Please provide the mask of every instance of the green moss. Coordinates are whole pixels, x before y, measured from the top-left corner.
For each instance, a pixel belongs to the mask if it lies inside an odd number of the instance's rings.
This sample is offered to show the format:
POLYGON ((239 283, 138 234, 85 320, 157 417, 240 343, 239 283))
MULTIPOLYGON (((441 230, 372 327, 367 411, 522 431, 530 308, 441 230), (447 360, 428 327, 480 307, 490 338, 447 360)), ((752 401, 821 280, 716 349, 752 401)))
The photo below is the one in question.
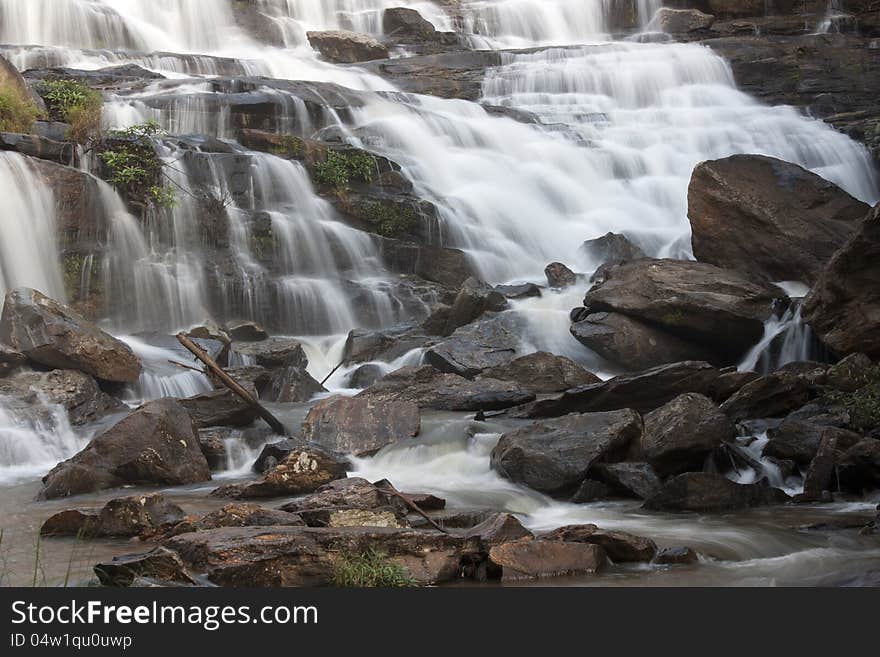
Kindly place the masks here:
POLYGON ((39 110, 31 98, 26 96, 16 87, 9 83, 0 85, 0 132, 28 133, 32 130, 34 122, 39 118, 39 110))
POLYGON ((368 203, 364 208, 364 218, 370 223, 374 225, 378 234, 384 237, 393 238, 399 237, 411 231, 418 222, 418 215, 412 206, 400 204, 386 203, 377 201, 368 203))
POLYGON ((828 401, 836 405, 842 406, 850 413, 850 425, 855 429, 860 431, 869 430, 880 426, 880 365, 869 369, 855 384, 862 386, 852 392, 834 391, 827 394, 828 401))
POLYGON ((676 310, 667 313, 663 316, 661 320, 663 324, 674 326, 680 324, 684 318, 684 313, 680 310, 676 310))
POLYGON ((46 80, 40 84, 39 92, 46 104, 50 119, 64 122, 71 125, 68 137, 81 144, 99 138, 101 130, 103 98, 101 94, 81 82, 71 79, 46 80))
POLYGON ((176 202, 176 196, 173 189, 164 185, 164 163, 156 152, 153 139, 164 134, 157 123, 151 121, 144 124, 133 126, 124 130, 111 132, 101 146, 100 157, 107 167, 109 174, 108 181, 128 197, 130 201, 146 206, 172 207, 176 202))
POLYGON ((340 152, 331 150, 324 161, 316 164, 314 172, 315 180, 318 184, 338 190, 345 190, 354 180, 368 183, 372 182, 376 167, 375 158, 363 151, 340 152))
POLYGON ((336 558, 333 570, 333 584, 338 587, 352 588, 405 587, 415 586, 416 582, 406 568, 389 560, 386 554, 371 548, 358 555, 343 553, 336 558))
MULTIPOLYGON (((87 261, 87 257, 78 253, 68 254, 63 256, 63 277, 66 294, 70 300, 79 300, 80 294, 82 290, 83 276, 86 271, 87 261)), ((93 264, 88 271, 89 280, 88 285, 89 290, 96 291, 101 287, 101 282, 100 267, 93 264)))
POLYGON ((273 149, 273 154, 284 157, 293 158, 301 157, 304 152, 302 140, 297 137, 290 135, 283 135, 280 141, 273 149))

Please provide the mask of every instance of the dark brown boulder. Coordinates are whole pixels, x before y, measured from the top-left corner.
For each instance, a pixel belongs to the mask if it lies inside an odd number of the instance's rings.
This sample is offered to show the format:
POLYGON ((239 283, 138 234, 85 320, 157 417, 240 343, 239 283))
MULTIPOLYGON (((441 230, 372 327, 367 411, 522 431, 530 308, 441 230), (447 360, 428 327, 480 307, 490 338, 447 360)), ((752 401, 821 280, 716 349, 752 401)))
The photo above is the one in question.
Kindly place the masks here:
POLYGON ((647 499, 653 496, 662 486, 662 481, 650 464, 642 462, 622 462, 618 463, 598 464, 592 474, 610 487, 613 494, 640 499, 647 499))
POLYGON ((770 418, 781 417, 805 405, 815 395, 815 388, 804 376, 783 371, 779 371, 748 383, 721 405, 721 410, 736 422, 748 419, 770 418))
POLYGON ((862 438, 859 434, 834 425, 842 423, 841 417, 833 415, 820 415, 805 419, 787 418, 777 427, 768 429, 769 439, 763 450, 763 456, 780 460, 790 460, 801 466, 808 466, 818 453, 823 436, 834 434, 837 445, 836 449, 846 449, 857 443, 862 438))
POLYGON ((688 565, 697 563, 699 559, 698 553, 691 548, 678 546, 660 549, 653 562, 660 565, 688 565))
POLYGON ((694 170, 688 197, 694 254, 698 261, 748 273, 756 273, 774 281, 793 280, 814 283, 823 267, 851 236, 870 208, 827 180, 797 165, 761 155, 735 155, 722 159, 700 163, 694 170))
POLYGON ((583 543, 571 543, 560 541, 531 540, 526 539, 493 546, 489 553, 489 558, 493 565, 502 571, 501 580, 506 581, 573 575, 594 574, 603 568, 606 562, 606 556, 599 546, 583 543))
POLYGON ((524 389, 536 394, 558 393, 575 387, 602 382, 600 378, 569 359, 546 352, 538 352, 516 358, 502 365, 490 368, 484 372, 479 380, 494 379, 513 382, 524 389))
POLYGON ((623 235, 610 232, 602 237, 585 241, 579 250, 595 264, 597 268, 604 265, 617 264, 646 257, 644 252, 623 235))
POLYGON ((270 369, 289 366, 304 368, 308 367, 308 358, 300 342, 291 338, 274 337, 256 342, 232 342, 231 351, 250 360, 254 364, 270 369))
POLYGON ((371 36, 349 31, 337 30, 335 31, 311 31, 306 34, 310 45, 326 59, 334 63, 356 63, 389 58, 388 48, 371 36))
POLYGON ((137 578, 146 578, 165 583, 172 583, 178 585, 195 585, 196 581, 187 571, 181 558, 174 552, 160 546, 146 553, 114 557, 111 561, 100 563, 94 566, 94 571, 103 586, 114 587, 130 587, 137 578))
POLYGON ((541 540, 552 540, 568 542, 593 544, 602 547, 609 559, 616 563, 647 562, 651 561, 657 553, 657 547, 653 540, 625 532, 601 529, 594 524, 587 525, 572 525, 562 527, 540 536, 541 540))
POLYGON ((482 377, 476 380, 467 379, 456 374, 444 373, 429 366, 403 368, 389 374, 359 394, 356 399, 369 399, 375 402, 410 402, 422 408, 456 411, 481 411, 499 410, 534 401, 535 394, 511 382, 482 377))
POLYGON ((96 378, 112 382, 129 383, 137 381, 141 371, 140 361, 128 346, 103 331, 79 314, 35 290, 22 288, 7 293, 0 321, 0 341, 22 353, 34 362, 53 368, 79 370, 96 378))
POLYGON ((880 440, 872 438, 865 438, 845 451, 840 458, 838 472, 841 485, 848 490, 859 492, 880 488, 880 440))
POLYGON ((85 373, 74 370, 55 370, 48 372, 23 371, 4 379, 0 379, 0 395, 13 397, 28 404, 40 405, 44 403, 61 405, 67 411, 68 419, 73 425, 80 425, 95 421, 107 415, 128 409, 121 401, 103 392, 93 378, 85 373))
POLYGON ((166 399, 146 404, 92 440, 87 447, 72 458, 58 464, 43 480, 42 498, 49 499, 87 493, 128 484, 151 485, 180 485, 211 480, 210 469, 201 449, 192 420, 187 411, 174 400, 166 399))
POLYGON ((603 280, 587 293, 583 305, 592 313, 613 311, 656 326, 683 339, 695 342, 712 351, 718 360, 733 364, 762 337, 765 322, 774 312, 780 301, 787 304, 789 297, 779 288, 728 269, 722 269, 709 264, 689 261, 641 259, 606 268, 603 280))
POLYGON ((820 338, 828 347, 841 356, 860 352, 875 360, 880 360, 880 205, 874 208, 857 228, 854 234, 830 260, 806 300, 804 308, 804 318, 820 338))
POLYGON ((643 428, 642 418, 630 409, 610 412, 575 415, 541 422, 504 434, 491 453, 491 467, 504 477, 537 490, 550 493, 561 492, 577 486, 585 479, 590 468, 602 461, 621 460, 640 440, 643 428))
POLYGON ((181 508, 161 494, 151 494, 110 500, 100 511, 67 510, 53 515, 41 526, 41 534, 51 536, 77 536, 82 538, 101 537, 147 537, 181 521, 185 515, 181 508))
POLYGON ((281 509, 288 512, 297 513, 315 509, 344 508, 370 510, 387 507, 393 498, 376 486, 364 479, 355 477, 336 480, 322 486, 313 493, 295 501, 282 505, 281 509))
POLYGON ((816 454, 811 462, 804 479, 804 490, 802 495, 798 497, 798 501, 821 501, 826 493, 833 490, 832 483, 838 458, 838 438, 834 430, 827 430, 823 434, 816 454))
POLYGON ((305 368, 296 366, 288 366, 274 372, 270 383, 263 391, 261 398, 266 401, 285 403, 293 403, 308 402, 316 395, 326 391, 323 385, 313 378, 305 368))
POLYGON ((545 274, 550 287, 559 289, 569 287, 577 283, 577 275, 565 265, 559 262, 555 262, 548 265, 545 269, 545 274))
POLYGON ((258 410, 253 406, 243 401, 238 395, 227 389, 220 389, 179 400, 180 405, 184 407, 192 418, 197 429, 228 426, 235 427, 243 427, 251 425, 259 416, 258 410))
POLYGON ((757 484, 738 484, 718 474, 702 473, 685 473, 670 479, 657 494, 645 502, 644 508, 652 510, 710 512, 721 511, 779 504, 789 501, 789 496, 781 490, 757 484))
POLYGON ((384 35, 396 43, 406 43, 423 41, 435 35, 437 31, 433 24, 425 19, 418 11, 408 8, 396 7, 383 10, 382 25, 384 35))
POLYGON ((302 433, 305 440, 315 442, 333 451, 360 456, 371 455, 388 445, 411 439, 419 434, 421 423, 419 406, 411 402, 374 400, 369 397, 343 397, 337 396, 320 401, 312 407, 303 423, 302 433))
POLYGON ((508 513, 497 513, 490 518, 477 525, 466 530, 465 535, 479 537, 483 549, 487 552, 494 546, 527 538, 535 538, 531 531, 525 528, 516 517, 508 513))
POLYGON ((292 449, 259 479, 253 482, 227 485, 213 491, 212 496, 239 499, 256 499, 300 495, 314 492, 324 485, 347 476, 349 464, 345 458, 316 445, 303 443, 292 449))
POLYGON ((268 339, 269 335, 263 327, 255 322, 249 321, 241 321, 228 324, 226 328, 229 336, 233 341, 248 342, 259 342, 268 339))
POLYGON ((480 320, 460 328, 445 340, 429 349, 425 354, 425 361, 440 371, 457 374, 469 378, 475 377, 487 370, 504 365, 521 355, 520 327, 516 318, 510 313, 503 313, 480 320))
POLYGON ((241 527, 304 526, 302 518, 296 514, 264 507, 251 503, 231 503, 200 518, 190 518, 179 523, 166 533, 165 538, 190 532, 203 531, 225 527, 241 527))
POLYGON ((733 441, 738 434, 733 423, 710 398, 695 393, 687 393, 678 397, 662 407, 644 416, 645 427, 641 442, 643 457, 662 478, 690 471, 701 471, 707 457, 724 443, 733 441))
POLYGON ((712 350, 651 325, 619 313, 600 312, 590 314, 571 325, 570 330, 573 337, 603 358, 629 371, 639 371, 666 364, 690 360, 709 361, 716 360, 712 350))
POLYGON ((508 305, 507 298, 502 294, 487 284, 474 278, 470 278, 465 281, 457 295, 448 313, 441 335, 446 336, 452 335, 455 330, 472 322, 487 312, 499 312, 505 310, 508 305))
POLYGON ((363 554, 369 550, 386 555, 389 562, 404 568, 418 584, 435 584, 459 578, 464 564, 478 560, 481 550, 478 538, 426 530, 369 527, 319 528, 282 526, 269 528, 226 528, 180 535, 169 539, 165 544, 176 552, 193 568, 205 572, 213 583, 224 586, 249 587, 289 587, 324 586, 332 584, 339 567, 339 560, 363 554))

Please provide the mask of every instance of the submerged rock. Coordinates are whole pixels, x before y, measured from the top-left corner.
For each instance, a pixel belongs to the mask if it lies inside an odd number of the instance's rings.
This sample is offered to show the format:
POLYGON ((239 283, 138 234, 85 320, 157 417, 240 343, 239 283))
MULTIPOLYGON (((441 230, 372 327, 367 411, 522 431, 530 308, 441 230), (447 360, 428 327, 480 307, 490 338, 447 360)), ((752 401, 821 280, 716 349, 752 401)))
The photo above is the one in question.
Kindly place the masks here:
POLYGON ((0 321, 0 341, 29 357, 31 361, 53 368, 78 370, 102 380, 123 383, 136 382, 141 372, 141 362, 128 346, 103 331, 79 314, 35 290, 22 288, 7 293, 0 321))

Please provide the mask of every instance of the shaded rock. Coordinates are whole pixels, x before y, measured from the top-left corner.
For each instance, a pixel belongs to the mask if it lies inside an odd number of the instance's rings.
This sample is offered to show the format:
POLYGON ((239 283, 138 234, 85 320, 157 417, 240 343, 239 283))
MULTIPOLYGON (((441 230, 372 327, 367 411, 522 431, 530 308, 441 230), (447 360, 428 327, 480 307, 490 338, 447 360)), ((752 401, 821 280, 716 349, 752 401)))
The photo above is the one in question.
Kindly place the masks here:
POLYGON ((326 388, 313 378, 306 369, 296 366, 288 366, 280 369, 273 373, 271 381, 264 391, 262 398, 267 401, 283 403, 296 403, 309 401, 319 393, 326 392, 326 388))
POLYGON ((610 496, 611 492, 610 488, 604 483, 590 479, 585 479, 571 497, 570 502, 576 504, 584 504, 606 499, 610 496))
POLYGON ((234 322, 227 325, 227 331, 232 340, 243 342, 259 342, 269 338, 269 334, 262 326, 255 322, 246 321, 234 322))
POLYGON ((212 582, 223 586, 264 587, 320 586, 332 584, 339 559, 346 555, 360 555, 371 549, 387 555, 389 561, 406 569, 416 582, 423 584, 435 584, 459 578, 463 565, 478 560, 481 549, 479 539, 425 530, 384 528, 336 528, 274 527, 270 528, 227 528, 181 535, 167 540, 166 545, 180 554, 192 567, 205 571, 212 582))
POLYGON ((869 380, 874 371, 874 364, 865 354, 857 353, 848 356, 836 364, 827 369, 825 381, 830 387, 846 392, 853 392, 864 386, 869 380))
POLYGON ((480 380, 495 379, 514 382, 526 390, 536 394, 555 393, 579 386, 602 382, 599 378, 570 359, 545 352, 538 352, 513 359, 506 363, 484 371, 480 380))
POLYGON ((768 430, 769 439, 763 450, 762 456, 779 460, 789 460, 802 466, 808 466, 818 453, 823 436, 835 435, 836 449, 847 449, 858 442, 862 436, 854 432, 833 426, 829 423, 838 423, 840 419, 833 416, 818 416, 807 420, 787 419, 777 427, 768 430))
POLYGON ((762 337, 765 322, 773 313, 780 299, 787 304, 788 298, 779 287, 753 280, 737 272, 691 261, 641 259, 606 268, 603 280, 587 293, 583 305, 592 312, 617 312, 657 326, 669 333, 711 349, 718 359, 733 364, 762 337))
POLYGON ((578 486, 586 477, 591 467, 600 461, 611 461, 626 454, 641 437, 643 427, 641 417, 631 409, 610 412, 575 415, 538 423, 504 434, 491 453, 491 467, 503 477, 537 490, 550 493, 558 492, 578 486))
POLYGON ((313 31, 307 32, 307 37, 312 48, 316 50, 326 59, 335 63, 355 63, 388 58, 389 54, 387 47, 368 35, 352 32, 340 30, 336 31, 313 31))
POLYGON ((533 418, 556 417, 570 413, 604 411, 631 408, 643 413, 650 412, 684 393, 695 392, 711 397, 721 373, 718 369, 705 362, 685 361, 655 368, 634 374, 619 376, 604 382, 574 388, 555 397, 535 402, 525 407, 520 416, 533 418))
POLYGON ((229 389, 219 389, 210 392, 179 400, 179 404, 186 409, 198 429, 203 428, 226 426, 242 427, 251 425, 260 415, 256 407, 248 404, 229 389))
POLYGON ((711 399, 699 394, 687 393, 678 397, 662 407, 644 416, 644 432, 642 436, 642 454, 662 478, 690 471, 701 471, 707 457, 724 443, 735 440, 737 433, 734 424, 711 399))
POLYGON ((201 450, 191 417, 186 410, 174 400, 165 399, 145 404, 112 427, 95 437, 86 448, 70 459, 60 463, 43 478, 42 498, 49 499, 97 491, 129 484, 144 484, 181 485, 210 480, 210 469, 201 450))
POLYGON ((847 243, 837 252, 826 266, 805 302, 804 317, 825 345, 841 356, 860 352, 875 360, 880 359, 880 204, 868 214, 847 243))
POLYGON ((349 376, 347 384, 349 388, 360 389, 365 389, 371 386, 383 378, 386 374, 383 368, 376 364, 366 364, 359 367, 353 372, 349 376))
POLYGON ((662 485, 662 481, 650 464, 641 462, 622 462, 620 463, 605 463, 597 465, 594 469, 594 475, 611 487, 611 491, 619 495, 641 499, 648 499, 658 492, 662 485))
POLYGON ((502 571, 501 580, 509 581, 571 575, 594 574, 605 565, 606 558, 601 548, 596 545, 558 541, 530 540, 526 539, 492 547, 489 553, 489 560, 502 571))
MULTIPOLYGON (((219 343, 225 346, 227 352, 232 340, 230 334, 224 329, 212 322, 206 322, 205 324, 191 328, 186 334, 190 338, 209 343, 219 343)), ((219 353, 213 349, 205 349, 216 361, 220 358, 219 353)))
POLYGON ((710 29, 715 21, 715 17, 695 9, 675 9, 667 7, 660 7, 651 21, 650 26, 667 33, 678 34, 710 29))
POLYGON ((697 552, 688 547, 670 547, 660 549, 654 559, 653 563, 661 565, 690 565, 698 562, 699 558, 697 552))
POLYGON ((545 273, 548 283, 551 288, 562 288, 569 287, 577 283, 577 275, 562 263, 555 262, 548 265, 545 269, 545 273))
POLYGON ((414 350, 422 347, 429 341, 428 337, 408 327, 381 331, 373 331, 362 329, 355 329, 349 333, 344 349, 343 362, 348 365, 367 361, 379 361, 390 362, 414 350))
POLYGON ((499 285, 493 288, 508 299, 517 299, 538 297, 542 297, 542 292, 541 287, 533 283, 523 283, 525 284, 499 285))
POLYGON ((609 264, 617 264, 646 257, 644 252, 623 235, 610 232, 603 236, 592 240, 585 241, 579 250, 598 267, 609 264))
POLYGON ((805 476, 803 494, 798 497, 798 501, 819 501, 823 499, 823 495, 832 490, 832 483, 837 457, 837 437, 834 430, 827 430, 823 434, 816 455, 812 460, 805 476))
POLYGON ((124 538, 150 536, 173 524, 180 522, 185 515, 182 509, 161 494, 152 494, 115 499, 110 501, 99 511, 68 510, 52 515, 42 526, 40 531, 42 535, 53 536, 78 536, 82 538, 103 537, 120 537, 124 538))
POLYGON ((619 313, 600 312, 586 315, 571 326, 570 332, 579 342, 607 360, 625 369, 637 371, 659 366, 664 364, 689 360, 714 360, 714 355, 710 349, 678 337, 666 331, 619 313))
POLYGON ((761 375, 753 371, 741 371, 731 368, 731 371, 725 371, 719 376, 714 385, 711 396, 714 401, 719 404, 723 403, 746 385, 760 378, 761 375))
POLYGON ((320 444, 334 451, 361 456, 371 455, 388 445, 413 438, 419 434, 421 425, 419 405, 405 401, 387 401, 360 396, 353 398, 336 396, 320 401, 312 407, 304 421, 302 430, 304 439, 320 444))
POLYGON ((398 43, 406 43, 424 40, 434 36, 437 31, 433 24, 428 21, 416 10, 408 8, 397 7, 384 10, 382 16, 382 26, 384 34, 398 43))
POLYGON ((196 584, 196 580, 188 573, 181 558, 174 552, 162 547, 158 547, 146 553, 115 557, 110 561, 97 564, 94 568, 94 572, 103 586, 119 587, 130 587, 135 579, 142 578, 147 578, 164 582, 171 582, 187 584, 196 584))
MULTIPOLYGON (((482 523, 492 519, 498 512, 491 509, 447 509, 440 511, 433 511, 428 514, 433 522, 445 529, 469 529, 477 526, 482 523)), ((433 529, 431 525, 421 516, 417 514, 410 514, 406 519, 413 528, 433 529)))
POLYGON ((444 328, 441 335, 450 336, 457 329, 472 322, 487 312, 499 312, 505 310, 508 304, 505 296, 487 284, 474 278, 469 278, 463 285, 449 311, 444 328))
POLYGON ((540 540, 550 540, 577 543, 586 543, 600 546, 611 560, 616 563, 648 562, 652 560, 657 552, 657 547, 653 540, 625 532, 600 529, 595 524, 573 525, 562 527, 540 536, 540 540))
POLYGON ((456 374, 468 378, 472 378, 491 368, 504 365, 519 355, 520 341, 517 331, 516 319, 505 313, 467 325, 458 329, 446 340, 426 351, 425 361, 440 371, 456 374))
POLYGON ((484 411, 505 409, 535 400, 535 395, 513 383, 489 378, 481 378, 475 381, 453 374, 443 373, 429 365, 415 368, 403 368, 388 375, 359 394, 355 399, 369 399, 375 402, 409 402, 424 408, 459 411, 484 411))
POLYGON ((5 377, 27 363, 27 357, 23 354, 0 342, 0 378, 5 377))
POLYGON ((211 496, 238 499, 254 499, 300 495, 316 491, 322 486, 335 480, 345 478, 349 464, 346 458, 315 445, 302 444, 294 448, 270 470, 266 471, 262 478, 252 482, 227 485, 214 490, 211 496))
POLYGON ((226 527, 248 527, 257 526, 261 527, 280 526, 303 526, 304 522, 299 515, 280 510, 273 509, 250 503, 231 503, 198 519, 185 520, 174 527, 165 537, 192 532, 205 531, 226 527))
POLYGON ((781 504, 789 501, 789 496, 781 490, 757 484, 737 484, 718 474, 702 473, 684 473, 669 480, 657 494, 646 501, 643 508, 653 510, 711 512, 781 504))
POLYGON ((121 401, 103 392, 91 376, 75 370, 54 370, 50 372, 21 372, 11 377, 0 380, 0 395, 13 397, 27 404, 41 405, 46 403, 60 405, 66 410, 69 421, 75 425, 90 423, 109 414, 127 409, 121 401))
POLYGON ((689 216, 692 228, 694 255, 700 261, 750 274, 756 273, 774 281, 791 280, 813 283, 825 265, 854 232, 870 208, 832 183, 797 165, 761 155, 735 155, 727 158, 701 163, 695 168, 689 190, 689 216))
POLYGON ((128 346, 106 333, 71 309, 65 307, 35 290, 21 288, 7 293, 0 321, 0 341, 25 355, 32 361, 53 368, 79 370, 96 378, 112 382, 129 383, 137 381, 141 371, 140 361, 128 346))
POLYGON ((201 450, 205 457, 211 471, 225 470, 228 462, 228 453, 226 440, 229 436, 229 431, 222 429, 213 428, 211 429, 199 430, 198 437, 201 450))
POLYGON ((487 552, 494 546, 526 538, 531 539, 535 536, 519 522, 516 517, 508 513, 497 513, 492 517, 469 529, 465 532, 465 536, 477 536, 480 540, 483 550, 487 552))
POLYGON ((261 473, 265 473, 277 466, 282 461, 292 452, 297 449, 309 444, 299 438, 288 438, 286 439, 266 444, 262 449, 252 468, 256 472, 261 473))
POLYGON ((806 379, 795 374, 781 371, 760 378, 744 386, 720 406, 721 410, 736 422, 748 419, 781 417, 806 404, 814 394, 814 389, 806 379))
POLYGON ((252 363, 270 369, 286 366, 304 368, 308 367, 308 359, 299 341, 291 338, 272 337, 258 342, 234 342, 231 347, 232 352, 252 361, 252 363))
POLYGON ((56 140, 33 134, 23 134, 4 132, 0 132, 0 151, 14 151, 23 155, 50 161, 63 165, 70 165, 76 161, 76 145, 63 139, 56 140))
POLYGON ((866 438, 845 450, 839 461, 838 474, 841 486, 846 489, 858 492, 880 488, 880 439, 866 438))

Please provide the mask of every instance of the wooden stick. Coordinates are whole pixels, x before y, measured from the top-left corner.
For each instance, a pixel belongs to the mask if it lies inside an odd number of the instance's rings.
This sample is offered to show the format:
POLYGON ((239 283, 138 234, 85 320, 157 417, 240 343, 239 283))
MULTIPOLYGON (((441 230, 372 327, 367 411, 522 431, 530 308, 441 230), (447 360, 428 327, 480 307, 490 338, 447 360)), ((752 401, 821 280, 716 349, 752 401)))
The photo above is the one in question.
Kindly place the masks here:
POLYGON ((201 374, 205 374, 205 372, 198 368, 169 359, 167 362, 180 368, 190 370, 197 372, 201 374))
POLYGON ((247 403, 255 408, 264 421, 279 435, 284 436, 289 435, 283 424, 270 412, 248 391, 224 371, 209 355, 187 336, 181 333, 177 335, 178 341, 202 362, 206 365, 209 371, 213 374, 229 389, 247 403))
POLYGON ((341 361, 324 379, 321 383, 322 387, 342 366, 344 361, 341 361))
POLYGON ((407 496, 396 490, 393 485, 386 481, 378 490, 388 495, 397 497, 406 503, 409 507, 426 520, 435 528, 443 533, 450 534, 448 530, 439 525, 431 518, 411 499, 407 496))

